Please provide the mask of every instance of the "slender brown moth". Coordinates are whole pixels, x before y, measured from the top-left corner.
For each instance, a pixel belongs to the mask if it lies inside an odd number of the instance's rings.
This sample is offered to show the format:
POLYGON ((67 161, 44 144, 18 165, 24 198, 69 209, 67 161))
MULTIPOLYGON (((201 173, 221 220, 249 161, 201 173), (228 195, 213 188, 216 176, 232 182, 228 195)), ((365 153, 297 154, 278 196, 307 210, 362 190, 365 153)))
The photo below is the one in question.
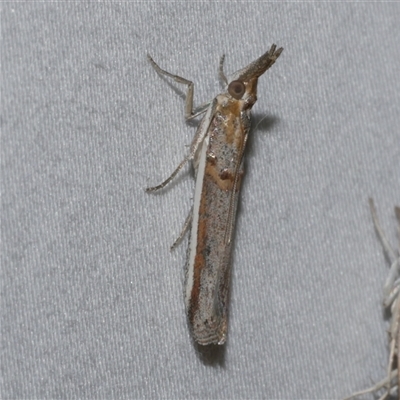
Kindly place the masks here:
POLYGON ((148 192, 159 190, 169 183, 189 160, 193 162, 196 178, 193 208, 185 223, 182 233, 174 245, 181 239, 191 224, 186 273, 185 303, 189 323, 194 340, 201 345, 217 344, 222 345, 226 341, 228 324, 227 317, 231 269, 230 265, 231 241, 234 228, 239 193, 243 175, 243 158, 251 123, 251 109, 257 99, 257 86, 258 78, 273 65, 282 52, 282 48, 276 49, 276 45, 272 45, 269 51, 247 66, 227 78, 223 71, 223 56, 220 63, 220 77, 226 86, 226 90, 214 98, 209 104, 198 111, 193 110, 194 83, 190 81, 161 69, 149 55, 148 59, 159 74, 167 76, 188 86, 185 107, 185 116, 187 121, 205 112, 205 114, 199 125, 188 154, 171 175, 171 176, 158 186, 147 188, 148 192))

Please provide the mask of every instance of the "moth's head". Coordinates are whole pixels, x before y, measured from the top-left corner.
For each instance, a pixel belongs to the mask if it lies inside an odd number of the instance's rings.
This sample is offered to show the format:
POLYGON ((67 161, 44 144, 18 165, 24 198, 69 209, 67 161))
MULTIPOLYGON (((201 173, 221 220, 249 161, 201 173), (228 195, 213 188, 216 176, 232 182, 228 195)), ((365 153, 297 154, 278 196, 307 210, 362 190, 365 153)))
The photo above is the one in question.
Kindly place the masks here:
POLYGON ((250 108, 254 104, 257 98, 257 85, 258 79, 265 71, 271 67, 282 52, 283 48, 276 49, 276 45, 272 45, 269 51, 267 52, 247 66, 231 75, 228 80, 227 93, 233 98, 237 100, 243 100, 247 102, 250 108))

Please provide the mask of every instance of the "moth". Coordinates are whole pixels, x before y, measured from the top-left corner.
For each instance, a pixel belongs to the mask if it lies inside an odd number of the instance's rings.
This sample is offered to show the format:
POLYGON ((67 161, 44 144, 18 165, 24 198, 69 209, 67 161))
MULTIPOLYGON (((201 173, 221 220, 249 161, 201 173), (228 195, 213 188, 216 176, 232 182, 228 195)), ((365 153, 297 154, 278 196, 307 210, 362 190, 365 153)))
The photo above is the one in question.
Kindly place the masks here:
POLYGON ((161 69, 149 55, 149 61, 157 72, 187 86, 187 93, 185 105, 185 118, 189 120, 201 114, 205 113, 197 129, 188 154, 169 177, 158 186, 146 188, 146 192, 153 192, 166 186, 178 173, 189 160, 193 163, 196 181, 193 206, 179 237, 172 247, 183 237, 187 229, 191 226, 186 271, 185 301, 188 320, 193 338, 200 345, 216 344, 221 345, 226 342, 228 325, 228 310, 230 279, 231 274, 230 261, 233 234, 235 223, 238 199, 244 173, 243 164, 244 154, 251 123, 251 110, 257 99, 257 79, 273 65, 284 49, 277 49, 274 43, 267 52, 244 68, 239 70, 227 78, 223 71, 224 55, 221 59, 219 71, 220 78, 225 84, 225 91, 218 95, 209 103, 197 110, 193 109, 194 84, 190 81, 161 69))

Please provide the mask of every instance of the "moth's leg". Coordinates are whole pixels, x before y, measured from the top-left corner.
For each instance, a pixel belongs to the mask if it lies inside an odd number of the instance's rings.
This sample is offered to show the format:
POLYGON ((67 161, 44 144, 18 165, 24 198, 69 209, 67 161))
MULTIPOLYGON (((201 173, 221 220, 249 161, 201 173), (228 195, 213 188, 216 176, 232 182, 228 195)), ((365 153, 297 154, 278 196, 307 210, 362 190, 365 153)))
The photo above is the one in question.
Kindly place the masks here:
POLYGON ((223 84, 228 85, 228 81, 227 78, 224 73, 223 69, 223 65, 225 57, 225 55, 222 55, 220 60, 219 67, 219 76, 221 83, 225 83, 223 84))
POLYGON ((174 250, 177 245, 180 244, 181 241, 185 235, 188 229, 191 224, 193 215, 193 205, 185 221, 182 229, 178 237, 173 244, 170 249, 171 251, 174 250))
POLYGON ((215 97, 209 104, 207 109, 205 109, 206 113, 199 124, 195 135, 192 141, 190 149, 190 157, 191 159, 195 156, 196 152, 199 147, 203 142, 208 132, 211 123, 215 115, 217 106, 217 100, 215 97))
POLYGON ((186 163, 194 157, 198 148, 202 143, 208 131, 210 124, 215 113, 217 102, 215 98, 210 104, 207 109, 206 114, 200 123, 198 127, 195 135, 191 144, 190 151, 189 155, 186 156, 184 160, 182 160, 178 166, 170 176, 164 181, 160 184, 154 187, 145 188, 146 192, 152 192, 161 189, 171 182, 172 180, 178 173, 186 163))
POLYGON ((207 111, 207 110, 211 103, 211 101, 205 103, 195 108, 197 109, 193 110, 193 114, 190 117, 186 118, 186 121, 193 119, 207 111))
POLYGON ((170 176, 164 181, 160 184, 154 187, 149 187, 144 190, 147 192, 151 192, 156 191, 163 188, 164 187, 173 180, 173 179, 178 173, 186 163, 189 159, 190 155, 183 160, 182 160, 178 166, 170 176))
POLYGON ((151 57, 150 55, 147 55, 150 62, 153 67, 159 74, 167 76, 173 79, 177 82, 187 85, 188 88, 186 96, 185 105, 185 119, 187 120, 193 118, 195 113, 193 109, 194 84, 193 82, 177 75, 172 74, 160 68, 151 57))

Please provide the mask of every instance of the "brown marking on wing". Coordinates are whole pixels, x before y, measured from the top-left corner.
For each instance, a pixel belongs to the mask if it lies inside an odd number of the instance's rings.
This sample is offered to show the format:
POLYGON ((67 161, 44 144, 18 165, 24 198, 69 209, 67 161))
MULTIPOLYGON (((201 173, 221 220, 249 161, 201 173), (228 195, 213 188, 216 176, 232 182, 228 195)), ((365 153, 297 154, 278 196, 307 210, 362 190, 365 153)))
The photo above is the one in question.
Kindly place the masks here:
POLYGON ((196 253, 194 263, 193 285, 192 288, 188 312, 188 317, 191 324, 194 325, 194 321, 195 315, 199 307, 199 299, 201 287, 201 276, 203 268, 205 267, 206 261, 204 254, 206 244, 207 240, 206 238, 207 232, 207 220, 206 216, 207 208, 207 204, 205 192, 203 187, 201 202, 200 200, 199 215, 199 219, 197 237, 197 242, 196 253))
POLYGON ((212 179, 217 185, 221 190, 228 191, 233 189, 234 182, 235 178, 234 174, 227 169, 225 169, 219 172, 217 167, 211 163, 207 163, 206 168, 206 179, 212 179))
POLYGON ((236 132, 238 128, 238 123, 240 115, 241 109, 239 100, 230 100, 224 107, 220 107, 220 111, 221 115, 224 120, 224 123, 226 127, 225 131, 226 137, 226 141, 227 145, 232 145, 237 139, 236 132))

